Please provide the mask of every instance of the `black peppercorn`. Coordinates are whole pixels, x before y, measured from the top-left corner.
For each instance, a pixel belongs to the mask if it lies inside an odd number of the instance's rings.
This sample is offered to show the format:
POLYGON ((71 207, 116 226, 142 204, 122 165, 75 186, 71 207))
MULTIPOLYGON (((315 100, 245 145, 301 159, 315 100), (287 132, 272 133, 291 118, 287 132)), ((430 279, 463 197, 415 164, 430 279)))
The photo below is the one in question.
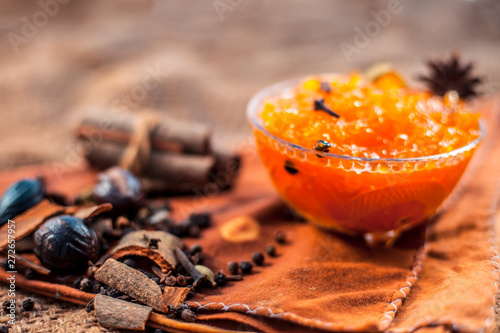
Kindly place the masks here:
POLYGON ((189 216, 188 220, 190 224, 195 225, 202 229, 209 227, 211 223, 211 217, 210 213, 206 212, 201 212, 203 213, 191 213, 189 216))
POLYGON ((93 262, 97 260, 99 253, 99 240, 94 230, 86 225, 82 219, 67 215, 62 215, 50 219, 40 226, 34 235, 34 252, 44 266, 52 270, 59 271, 80 271, 85 269, 88 265, 89 260, 93 262))
POLYGON ((189 253, 192 255, 196 254, 200 252, 202 252, 202 248, 200 244, 196 244, 192 245, 189 249, 189 253))
POLYGON ((252 255, 252 261, 258 266, 262 266, 264 262, 264 255, 260 252, 254 252, 252 255))
POLYGON ((250 274, 253 268, 253 264, 251 262, 247 261, 241 261, 240 265, 241 269, 241 271, 245 274, 250 274))
POLYGON ((214 279, 215 283, 219 286, 223 286, 226 285, 227 281, 227 279, 226 275, 221 272, 217 272, 214 279))
POLYGON ((111 203, 113 206, 113 212, 118 214, 119 213, 131 214, 135 212, 142 202, 144 195, 140 181, 130 171, 117 167, 113 167, 99 174, 97 183, 94 188, 93 195, 95 201, 100 204, 103 203, 111 203))
POLYGON ((271 257, 275 257, 276 255, 276 247, 274 245, 270 244, 271 245, 267 245, 264 250, 266 254, 270 256, 271 257))
POLYGON ((29 311, 33 310, 35 304, 33 300, 34 299, 28 298, 27 299, 23 301, 22 306, 24 311, 29 311))
POLYGON ((280 244, 285 244, 287 242, 285 233, 283 231, 279 230, 275 233, 275 241, 280 244))
POLYGON ((7 222, 9 220, 22 213, 28 209, 34 206, 42 200, 44 195, 44 188, 42 183, 39 179, 27 178, 28 179, 23 179, 15 183, 8 188, 0 200, 0 226, 7 222))
POLYGON ((237 262, 233 261, 228 263, 228 270, 230 273, 230 274, 234 275, 238 274, 239 268, 239 264, 237 262))

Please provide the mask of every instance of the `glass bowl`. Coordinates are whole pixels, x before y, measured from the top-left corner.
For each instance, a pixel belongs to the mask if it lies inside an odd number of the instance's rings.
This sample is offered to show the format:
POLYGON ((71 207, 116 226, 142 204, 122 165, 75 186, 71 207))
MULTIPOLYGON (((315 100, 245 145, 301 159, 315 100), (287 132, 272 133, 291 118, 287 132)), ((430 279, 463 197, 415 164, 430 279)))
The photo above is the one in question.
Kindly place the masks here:
MULTIPOLYGON (((285 202, 314 225, 354 236, 363 236, 369 244, 384 243, 389 246, 398 237, 401 232, 426 222, 436 211, 457 184, 485 133, 484 121, 480 121, 481 135, 465 146, 447 153, 423 157, 399 159, 354 157, 318 152, 281 139, 269 133, 264 127, 261 116, 263 99, 289 93, 304 78, 298 78, 278 83, 263 89, 253 96, 247 106, 247 116, 254 133, 259 154, 275 187, 285 202)), ((331 78, 333 74, 324 74, 319 76, 331 78)))

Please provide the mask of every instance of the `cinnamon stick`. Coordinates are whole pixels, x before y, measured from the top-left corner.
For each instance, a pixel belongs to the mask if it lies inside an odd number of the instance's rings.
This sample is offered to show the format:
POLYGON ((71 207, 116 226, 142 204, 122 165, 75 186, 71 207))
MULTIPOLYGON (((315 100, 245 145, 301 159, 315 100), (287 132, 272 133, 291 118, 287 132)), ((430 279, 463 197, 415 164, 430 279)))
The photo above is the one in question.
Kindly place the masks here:
MULTIPOLYGON (((211 173, 215 163, 215 159, 211 156, 191 155, 168 152, 152 151, 143 171, 143 174, 148 177, 160 179, 172 184, 205 184, 209 182, 211 173)), ((101 142, 100 144, 92 145, 86 157, 90 163, 98 168, 104 169, 118 164, 123 153, 126 147, 125 145, 111 142, 101 142)))
POLYGON ((118 329, 137 330, 145 330, 147 322, 150 316, 152 309, 152 307, 137 304, 102 295, 98 294, 94 299, 95 313, 99 323, 102 326, 118 329))
POLYGON ((164 308, 162 300, 162 291, 158 285, 144 274, 135 269, 113 259, 108 259, 104 264, 95 274, 95 279, 122 292, 127 295, 132 297, 142 303, 152 307, 157 311, 164 312, 164 308))
MULTIPOLYGON (((151 132, 151 145, 153 149, 158 150, 189 153, 196 154, 206 154, 209 149, 209 145, 210 131, 208 127, 202 124, 179 120, 162 114, 161 120, 151 132)), ((137 113, 127 113, 129 114, 106 112, 95 112, 87 115, 86 116, 77 130, 78 137, 87 139, 91 138, 100 137, 105 141, 109 141, 121 144, 128 144, 135 125, 141 115, 137 113)))

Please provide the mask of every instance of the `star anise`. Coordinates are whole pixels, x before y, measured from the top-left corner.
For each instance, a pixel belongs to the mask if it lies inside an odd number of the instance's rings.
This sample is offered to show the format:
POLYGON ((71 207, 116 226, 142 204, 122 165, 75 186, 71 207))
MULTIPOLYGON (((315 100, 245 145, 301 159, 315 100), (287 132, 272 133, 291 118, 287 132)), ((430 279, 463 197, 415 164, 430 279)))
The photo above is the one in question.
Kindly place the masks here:
POLYGON ((453 54, 448 60, 430 60, 427 65, 430 67, 430 72, 428 76, 420 75, 419 80, 426 82, 429 89, 437 95, 443 96, 450 91, 456 91, 463 100, 471 99, 480 95, 477 89, 481 82, 480 78, 472 75, 473 64, 469 63, 465 65, 461 64, 458 54, 453 54))

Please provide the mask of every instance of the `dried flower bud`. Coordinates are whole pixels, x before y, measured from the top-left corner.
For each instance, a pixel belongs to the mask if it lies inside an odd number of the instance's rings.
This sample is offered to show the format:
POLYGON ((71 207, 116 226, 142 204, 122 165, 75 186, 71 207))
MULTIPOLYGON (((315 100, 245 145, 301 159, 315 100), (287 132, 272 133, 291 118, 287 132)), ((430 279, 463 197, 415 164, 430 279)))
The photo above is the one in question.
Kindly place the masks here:
POLYGON ((29 178, 26 179, 23 179, 15 183, 8 188, 0 200, 0 225, 3 225, 4 223, 34 206, 42 200, 44 193, 43 183, 39 179, 29 178))
POLYGON ((58 271, 83 270, 87 267, 89 261, 95 262, 99 254, 99 243, 98 238, 94 230, 86 225, 82 219, 67 215, 61 215, 48 220, 35 232, 34 237, 35 246, 34 251, 37 256, 43 265, 50 269, 58 271))
POLYGON ((144 197, 144 195, 140 181, 129 171, 118 167, 113 167, 99 174, 97 183, 94 188, 93 196, 95 201, 100 204, 103 203, 111 203, 113 206, 113 212, 118 213, 130 213, 135 211, 141 203, 144 197))

